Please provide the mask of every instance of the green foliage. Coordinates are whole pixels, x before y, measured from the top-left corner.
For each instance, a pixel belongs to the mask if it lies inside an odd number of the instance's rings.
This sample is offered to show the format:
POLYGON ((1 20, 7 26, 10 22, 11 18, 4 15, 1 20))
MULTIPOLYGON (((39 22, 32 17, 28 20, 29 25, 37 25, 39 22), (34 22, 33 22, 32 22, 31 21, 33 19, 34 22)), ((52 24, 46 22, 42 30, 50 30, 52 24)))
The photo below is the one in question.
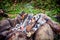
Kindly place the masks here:
POLYGON ((57 14, 60 14, 60 9, 58 8, 53 10, 47 11, 45 11, 46 14, 52 18, 52 20, 56 21, 60 23, 60 21, 59 21, 55 18, 53 17, 57 14))
POLYGON ((56 7, 56 0, 37 0, 34 2, 34 6, 36 6, 43 9, 52 9, 56 7))
MULTIPOLYGON (((17 0, 17 4, 14 5, 14 1, 10 0, 2 0, 4 1, 0 2, 0 8, 5 10, 8 14, 10 14, 15 15, 13 14, 18 14, 23 11, 25 11, 27 13, 31 13, 35 14, 40 13, 42 12, 47 14, 49 16, 54 20, 57 21, 53 16, 59 13, 60 13, 60 8, 57 6, 56 1, 57 0, 32 0, 26 1, 28 0, 23 1, 21 0, 17 0), (29 3, 28 4, 28 2, 29 2, 29 3), (37 8, 38 8, 38 9, 37 10, 37 8), (45 10, 45 11, 44 12, 44 10, 45 10)), ((10 18, 15 18, 15 16, 10 16, 10 18)), ((0 19, 2 19, 1 16, 0 19)))

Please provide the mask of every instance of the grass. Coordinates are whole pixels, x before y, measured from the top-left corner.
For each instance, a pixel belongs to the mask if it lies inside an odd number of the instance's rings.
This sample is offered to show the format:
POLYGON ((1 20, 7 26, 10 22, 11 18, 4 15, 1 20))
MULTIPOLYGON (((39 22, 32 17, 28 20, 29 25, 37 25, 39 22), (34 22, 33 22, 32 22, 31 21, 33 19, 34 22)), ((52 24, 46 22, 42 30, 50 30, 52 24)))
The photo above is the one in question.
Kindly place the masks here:
MULTIPOLYGON (((7 6, 9 5, 6 4, 7 9, 6 7, 5 9, 10 18, 14 18, 20 13, 23 11, 25 11, 27 13, 34 13, 32 14, 44 13, 51 17, 54 21, 58 21, 53 17, 56 13, 58 13, 57 9, 50 10, 46 10, 34 8, 31 4, 27 3, 28 4, 24 3, 26 4, 19 3, 15 5, 13 4, 12 6, 8 7, 7 6)), ((3 17, 0 17, 0 21, 2 18, 3 17)), ((58 10, 59 10, 59 9, 58 8, 58 10)))

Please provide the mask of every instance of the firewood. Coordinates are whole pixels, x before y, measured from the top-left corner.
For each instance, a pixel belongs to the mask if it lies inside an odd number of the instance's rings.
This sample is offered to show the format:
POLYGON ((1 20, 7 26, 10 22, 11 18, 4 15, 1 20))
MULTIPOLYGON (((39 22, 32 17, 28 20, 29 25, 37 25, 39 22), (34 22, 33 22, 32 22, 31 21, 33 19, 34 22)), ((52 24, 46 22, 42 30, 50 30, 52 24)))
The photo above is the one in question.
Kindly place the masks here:
POLYGON ((48 24, 44 24, 41 28, 38 29, 38 31, 36 31, 35 37, 36 35, 35 40, 53 40, 54 38, 53 32, 51 28, 48 24))
POLYGON ((11 26, 8 20, 3 20, 1 21, 0 22, 0 32, 5 31, 3 30, 8 30, 12 27, 11 26))

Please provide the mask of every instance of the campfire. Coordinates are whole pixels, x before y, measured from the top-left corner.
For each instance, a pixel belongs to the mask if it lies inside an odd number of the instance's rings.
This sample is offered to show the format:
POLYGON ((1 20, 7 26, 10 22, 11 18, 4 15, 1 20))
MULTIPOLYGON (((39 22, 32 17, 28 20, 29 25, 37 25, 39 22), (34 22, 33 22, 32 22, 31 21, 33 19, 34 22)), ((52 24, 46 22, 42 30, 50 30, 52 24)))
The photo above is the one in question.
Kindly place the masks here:
POLYGON ((42 13, 37 14, 35 15, 31 14, 27 14, 24 12, 23 12, 19 14, 16 18, 12 19, 9 18, 5 20, 0 21, 0 40, 54 40, 54 34, 59 34, 60 32, 60 25, 52 21, 51 18, 46 15, 42 13))

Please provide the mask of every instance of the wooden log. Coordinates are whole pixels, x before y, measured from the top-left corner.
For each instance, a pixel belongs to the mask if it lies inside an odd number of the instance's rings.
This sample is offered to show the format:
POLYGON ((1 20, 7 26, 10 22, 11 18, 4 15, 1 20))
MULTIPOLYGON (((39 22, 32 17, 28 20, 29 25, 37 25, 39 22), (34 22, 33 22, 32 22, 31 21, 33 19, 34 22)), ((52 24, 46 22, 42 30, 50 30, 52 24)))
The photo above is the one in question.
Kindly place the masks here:
POLYGON ((7 30, 8 30, 12 27, 11 26, 8 20, 4 20, 0 21, 0 32, 7 30))
POLYGON ((8 19, 9 23, 10 23, 11 27, 15 27, 17 23, 17 20, 15 19, 8 19))
POLYGON ((9 35, 8 35, 6 40, 27 40, 26 35, 25 33, 16 31, 17 32, 13 32, 9 35))
POLYGON ((37 29, 39 30, 37 31, 35 37, 36 35, 35 40, 53 40, 54 39, 53 32, 49 25, 48 24, 44 24, 41 28, 37 29))

